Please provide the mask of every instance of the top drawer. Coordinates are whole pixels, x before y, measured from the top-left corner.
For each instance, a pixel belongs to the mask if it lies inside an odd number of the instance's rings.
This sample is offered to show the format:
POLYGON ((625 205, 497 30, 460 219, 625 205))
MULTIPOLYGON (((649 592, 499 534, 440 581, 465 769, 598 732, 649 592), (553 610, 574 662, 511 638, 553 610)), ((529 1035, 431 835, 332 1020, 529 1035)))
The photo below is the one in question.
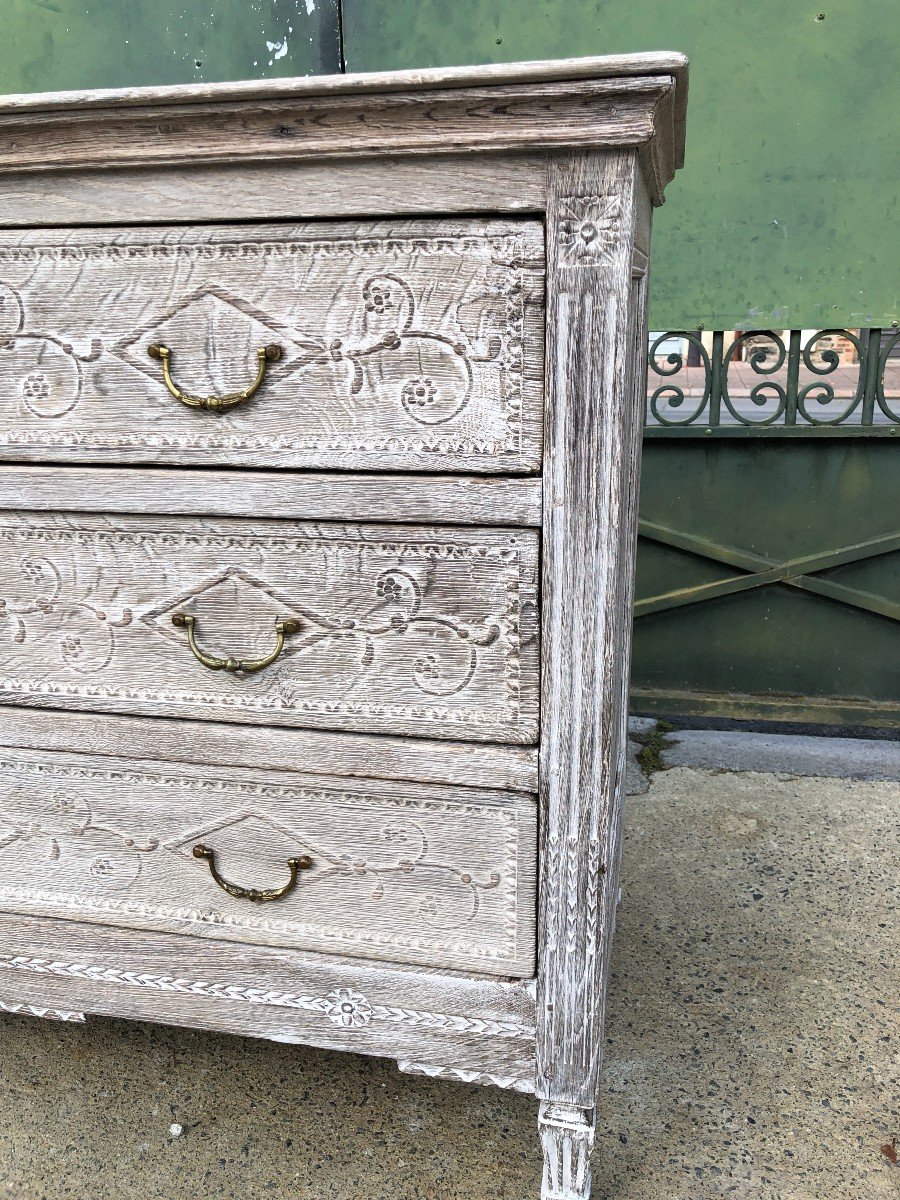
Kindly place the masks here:
POLYGON ((540 468, 543 377, 543 227, 537 220, 469 220, 384 223, 59 230, 0 233, 0 457, 19 460, 242 465, 328 469, 529 472, 540 468), (244 393, 262 376, 255 394, 224 411, 186 405, 166 388, 162 361, 148 352, 152 345, 166 346, 173 387, 190 398, 203 400, 244 393), (277 362, 257 356, 267 345, 279 348, 277 362))

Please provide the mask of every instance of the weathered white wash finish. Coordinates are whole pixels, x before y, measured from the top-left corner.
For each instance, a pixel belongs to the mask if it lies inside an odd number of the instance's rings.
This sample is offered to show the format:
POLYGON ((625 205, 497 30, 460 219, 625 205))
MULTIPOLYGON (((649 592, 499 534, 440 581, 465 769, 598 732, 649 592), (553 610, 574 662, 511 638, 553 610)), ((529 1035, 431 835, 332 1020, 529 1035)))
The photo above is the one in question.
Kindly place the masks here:
POLYGON ((529 471, 539 466, 543 356, 543 236, 539 222, 470 221, 58 230, 0 233, 0 447, 7 458, 258 465, 305 468, 529 471), (274 345, 281 351, 255 396, 223 413, 184 406, 166 390, 161 364, 147 353, 155 343, 170 349, 173 380, 188 395, 213 398, 243 391, 257 376, 257 348, 274 345))
POLYGON ((289 780, 271 773, 203 768, 164 769, 157 763, 0 750, 0 908, 232 940, 525 977, 534 973, 536 818, 534 800, 523 796, 294 775, 289 780), (312 860, 294 891, 280 903, 250 904, 219 889, 206 863, 191 854, 198 843, 214 849, 216 869, 229 881, 244 887, 278 888, 286 882, 290 858, 305 855, 312 860))
POLYGON ((0 535, 0 1011, 35 1014, 110 1014, 394 1057, 403 1071, 536 1094, 544 1165, 541 1200, 589 1200, 607 981, 618 891, 651 214, 683 158, 688 65, 680 54, 658 54, 300 80, 0 98, 0 436, 0 535), (172 346, 175 382, 204 396, 247 386, 259 344, 282 349, 254 398, 224 416, 180 409, 146 350, 151 340, 172 346), (201 838, 218 852, 224 876, 245 887, 276 887, 295 848, 314 860, 289 896, 258 906, 224 894, 188 848, 201 838), (258 657, 273 649, 276 618, 300 622, 277 661, 256 675, 207 670, 192 657, 177 611, 193 615, 200 649, 220 657, 258 657))
POLYGON ((294 219, 299 212, 308 218, 331 218, 355 214, 366 216, 543 212, 547 188, 546 159, 542 156, 449 155, 445 153, 409 158, 321 161, 221 163, 206 165, 179 164, 162 171, 151 168, 108 168, 98 172, 40 172, 0 173, 0 227, 29 226, 28 215, 39 205, 42 226, 158 222, 163 211, 170 221, 201 221, 294 219))
POLYGON ((231 723, 205 721, 201 723, 172 718, 124 716, 92 712, 60 714, 57 710, 0 705, 0 746, 28 749, 159 759, 165 762, 249 767, 355 777, 445 784, 533 793, 538 790, 537 746, 519 746, 262 726, 244 726, 231 723))
POLYGON ((537 543, 532 531, 220 521, 177 518, 32 514, 21 512, 0 513, 0 590, 5 624, 0 641, 0 700, 12 703, 364 731, 403 732, 442 737, 527 743, 536 741, 538 716, 537 543), (199 650, 220 659, 261 660, 276 644, 276 621, 289 618, 300 625, 275 663, 253 675, 208 669, 192 655, 186 630, 172 625, 175 614, 191 615, 199 650))
POLYGON ((637 145, 654 202, 661 204, 666 183, 683 160, 687 62, 681 54, 658 54, 486 67, 323 77, 289 88, 242 83, 221 85, 211 91, 206 85, 6 98, 0 105, 0 152, 11 168, 25 171, 117 165, 203 163, 229 161, 299 161, 465 152, 470 154, 637 145))
POLYGON ((147 1020, 396 1058, 441 1067, 449 1061, 458 1069, 533 1082, 535 1023, 532 991, 521 983, 472 973, 452 972, 171 934, 134 931, 113 926, 0 912, 0 994, 31 1006, 147 1020))
POLYGON ((195 515, 201 492, 205 509, 224 517, 236 516, 301 520, 364 521, 383 514, 395 522, 422 524, 541 526, 541 481, 539 476, 502 477, 392 474, 247 472, 200 469, 73 467, 48 472, 41 466, 6 465, 0 474, 0 509, 24 507, 31 511, 104 513, 113 508, 119 513, 195 515))
POLYGON ((622 150, 599 156, 577 156, 554 164, 548 208, 548 375, 544 542, 543 671, 544 718, 541 743, 542 867, 539 923, 542 961, 538 973, 537 1093, 543 1100, 540 1122, 545 1154, 545 1196, 586 1199, 590 1196, 590 1155, 594 1133, 594 1102, 602 1059, 603 1003, 616 900, 631 614, 635 509, 640 459, 639 335, 645 330, 643 309, 631 278, 637 160, 634 151, 622 150), (585 225, 600 232, 586 239, 585 225))

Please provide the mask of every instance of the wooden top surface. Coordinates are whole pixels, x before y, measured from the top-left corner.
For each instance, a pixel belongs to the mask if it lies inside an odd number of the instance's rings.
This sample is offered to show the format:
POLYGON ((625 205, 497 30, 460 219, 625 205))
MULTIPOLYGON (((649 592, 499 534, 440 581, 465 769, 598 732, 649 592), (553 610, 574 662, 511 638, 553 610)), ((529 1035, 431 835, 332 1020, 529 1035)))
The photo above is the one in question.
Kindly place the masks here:
POLYGON ((672 76, 676 82, 676 138, 683 150, 685 109, 688 102, 688 58, 669 49, 651 53, 599 55, 578 59, 545 59, 526 62, 490 62, 481 66, 429 67, 406 71, 387 71, 298 77, 287 79, 249 79, 231 83, 196 83, 158 88, 103 88, 86 91, 52 91, 0 96, 0 114, 55 112, 80 109, 201 104, 210 102, 279 100, 308 96, 377 94, 381 92, 410 92, 454 88, 487 88, 512 84, 535 84, 633 78, 637 76, 672 76))
POLYGON ((688 58, 679 52, 662 51, 644 53, 446 67, 434 67, 382 72, 351 73, 230 82, 18 94, 0 96, 0 112, 22 109, 42 110, 63 107, 67 108, 172 103, 182 104, 212 100, 280 98, 302 94, 313 96, 336 93, 351 94, 486 86, 554 81, 597 80, 644 75, 673 75, 687 98, 688 58))

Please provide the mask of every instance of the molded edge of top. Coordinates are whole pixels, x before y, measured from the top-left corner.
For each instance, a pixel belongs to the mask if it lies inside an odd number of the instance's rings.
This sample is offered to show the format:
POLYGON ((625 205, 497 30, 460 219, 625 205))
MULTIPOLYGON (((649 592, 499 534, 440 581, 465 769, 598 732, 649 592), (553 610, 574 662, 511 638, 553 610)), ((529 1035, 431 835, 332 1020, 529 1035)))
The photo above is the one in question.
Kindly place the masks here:
POLYGON ((280 79, 125 88, 0 95, 0 117, 92 109, 107 109, 266 100, 321 96, 423 91, 441 89, 598 80, 663 74, 675 79, 674 111, 676 163, 683 166, 685 116, 687 101, 689 64, 685 54, 663 51, 631 54, 402 70, 398 71, 305 76, 280 79))

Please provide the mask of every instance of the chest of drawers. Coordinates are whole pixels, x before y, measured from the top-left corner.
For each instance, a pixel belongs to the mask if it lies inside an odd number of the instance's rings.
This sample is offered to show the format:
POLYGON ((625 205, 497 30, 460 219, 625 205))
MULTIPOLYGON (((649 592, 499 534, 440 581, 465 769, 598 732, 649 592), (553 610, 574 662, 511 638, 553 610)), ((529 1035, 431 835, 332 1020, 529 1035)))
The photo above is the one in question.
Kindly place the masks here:
POLYGON ((687 64, 679 54, 659 54, 482 68, 0 99, 0 1010, 73 1019, 101 1013, 394 1057, 402 1069, 535 1094, 545 1161, 542 1200, 586 1200, 618 879, 650 220, 682 155, 687 64))

